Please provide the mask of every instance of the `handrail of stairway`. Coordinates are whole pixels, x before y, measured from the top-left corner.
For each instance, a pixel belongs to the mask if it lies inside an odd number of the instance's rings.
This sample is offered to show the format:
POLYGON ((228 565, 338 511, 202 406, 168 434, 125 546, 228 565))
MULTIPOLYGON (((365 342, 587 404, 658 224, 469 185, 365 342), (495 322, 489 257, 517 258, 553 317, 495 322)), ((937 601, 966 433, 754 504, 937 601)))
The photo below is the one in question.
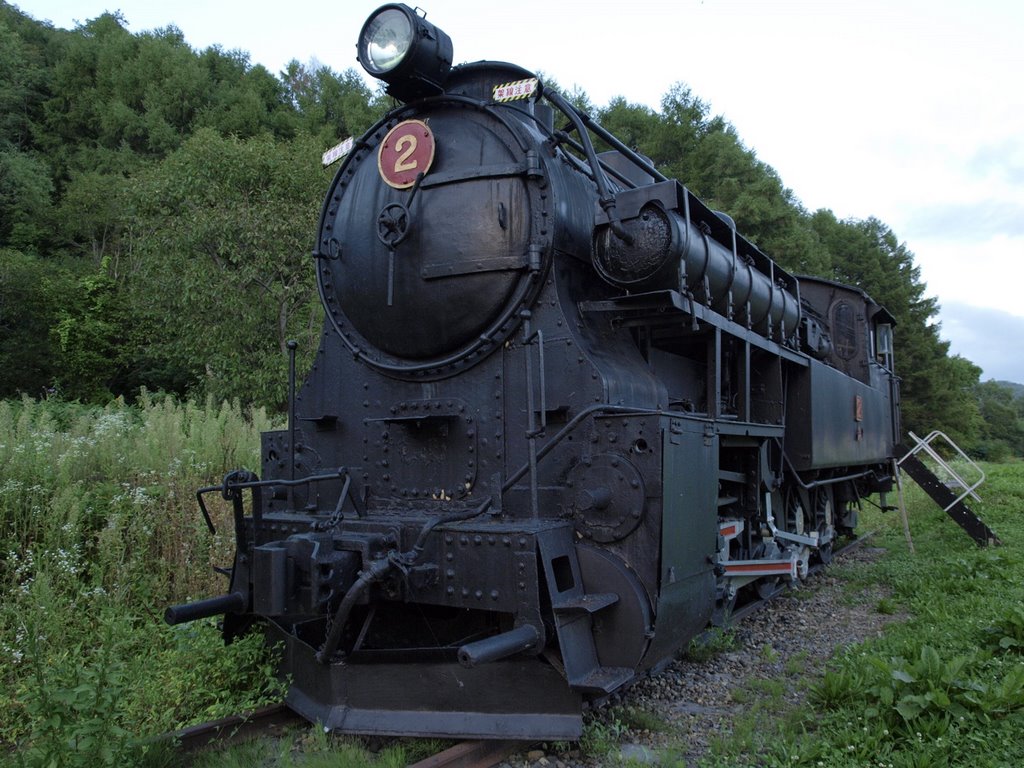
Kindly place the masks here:
POLYGON ((950 438, 944 433, 935 429, 922 439, 912 431, 908 433, 915 442, 915 446, 896 463, 901 464, 909 457, 923 451, 941 467, 964 491, 951 503, 943 510, 948 511, 968 496, 979 502, 982 500, 975 490, 985 481, 985 472, 977 463, 967 456, 961 448, 950 438), (945 441, 968 466, 978 473, 979 477, 974 483, 970 484, 933 448, 932 443, 939 438, 945 441))

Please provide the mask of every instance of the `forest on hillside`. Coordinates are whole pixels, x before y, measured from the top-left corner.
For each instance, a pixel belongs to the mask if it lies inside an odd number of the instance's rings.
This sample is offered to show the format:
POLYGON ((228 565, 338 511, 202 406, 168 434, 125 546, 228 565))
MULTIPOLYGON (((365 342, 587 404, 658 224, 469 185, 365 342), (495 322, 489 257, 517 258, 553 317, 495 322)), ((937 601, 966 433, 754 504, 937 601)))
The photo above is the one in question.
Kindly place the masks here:
MULTIPOLYGON (((331 179, 319 155, 342 138, 360 134, 392 106, 390 98, 369 90, 358 74, 293 60, 281 74, 251 63, 246 53, 214 46, 197 52, 174 26, 132 35, 119 15, 107 13, 68 31, 38 21, 0 1, 0 398, 29 396, 104 403, 114 396, 133 400, 142 388, 184 396, 206 396, 281 409, 286 394, 286 340, 299 339, 301 360, 314 354, 322 317, 309 253, 321 200, 331 179)), ((618 98, 597 107, 580 91, 568 96, 717 210, 729 212, 743 233, 788 270, 857 284, 896 317, 905 427, 922 434, 940 428, 983 459, 1024 454, 1024 400, 1002 384, 979 381, 981 370, 967 359, 950 355, 936 322, 938 304, 927 296, 912 254, 892 229, 879 219, 839 220, 830 210, 807 211, 774 171, 745 146, 735 130, 682 82, 665 94, 659 111, 618 98)))

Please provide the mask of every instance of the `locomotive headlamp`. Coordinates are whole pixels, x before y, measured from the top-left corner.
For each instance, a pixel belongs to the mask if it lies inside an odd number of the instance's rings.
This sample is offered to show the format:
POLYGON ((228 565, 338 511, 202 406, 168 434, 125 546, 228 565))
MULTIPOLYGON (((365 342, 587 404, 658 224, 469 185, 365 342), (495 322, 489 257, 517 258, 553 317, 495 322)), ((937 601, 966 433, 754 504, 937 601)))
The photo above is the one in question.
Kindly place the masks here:
POLYGON ((399 9, 389 8, 383 10, 368 21, 361 36, 360 59, 367 71, 376 76, 380 76, 395 68, 407 54, 413 40, 413 29, 408 16, 399 9))
POLYGON ((392 3, 377 9, 364 24, 357 44, 358 58, 365 71, 388 84, 387 93, 403 101, 441 93, 443 83, 451 67, 453 48, 449 36, 404 4, 392 3))

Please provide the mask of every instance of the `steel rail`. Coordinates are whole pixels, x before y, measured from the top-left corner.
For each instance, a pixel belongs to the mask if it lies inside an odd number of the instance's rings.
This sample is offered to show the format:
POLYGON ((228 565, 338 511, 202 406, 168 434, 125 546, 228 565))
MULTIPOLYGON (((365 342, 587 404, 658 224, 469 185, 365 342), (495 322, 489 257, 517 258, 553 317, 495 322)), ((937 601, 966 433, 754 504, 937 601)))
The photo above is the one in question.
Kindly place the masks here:
MULTIPOLYGON (((183 754, 196 753, 206 749, 230 746, 295 725, 310 725, 305 719, 282 703, 264 707, 249 713, 234 715, 195 725, 159 736, 153 741, 169 743, 183 754)), ((436 754, 410 765, 409 768, 491 768, 533 742, 502 740, 470 740, 458 743, 436 754)))
POLYGON ((267 733, 293 725, 308 723, 304 718, 284 704, 280 703, 264 707, 248 713, 229 716, 216 720, 198 724, 156 737, 156 742, 167 742, 185 753, 196 752, 212 746, 222 747, 242 742, 267 733))
POLYGON ((437 754, 412 764, 407 768, 491 768, 533 742, 494 740, 469 740, 455 745, 437 754))

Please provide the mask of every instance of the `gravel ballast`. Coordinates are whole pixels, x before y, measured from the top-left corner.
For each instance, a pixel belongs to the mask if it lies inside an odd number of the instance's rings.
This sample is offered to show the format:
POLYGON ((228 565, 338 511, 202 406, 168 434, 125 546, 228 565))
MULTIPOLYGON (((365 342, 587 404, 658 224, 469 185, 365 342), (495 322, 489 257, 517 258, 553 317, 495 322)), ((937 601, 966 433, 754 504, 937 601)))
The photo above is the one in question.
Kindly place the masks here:
MULTIPOLYGON (((659 674, 636 683, 614 703, 593 715, 609 731, 618 733, 620 750, 602 759, 573 749, 564 752, 535 748, 512 756, 500 768, 596 768, 623 764, 657 764, 658 751, 672 743, 676 757, 681 753, 687 765, 693 765, 709 751, 713 738, 727 738, 735 721, 751 704, 751 696, 732 693, 748 691, 759 679, 781 682, 786 706, 800 704, 807 691, 800 681, 820 674, 829 658, 838 650, 880 634, 885 625, 900 618, 878 612, 879 601, 888 594, 882 585, 853 589, 827 568, 780 595, 732 629, 727 649, 702 662, 683 659, 672 662, 659 674), (645 710, 669 726, 665 730, 637 732, 613 721, 618 706, 645 710)), ((863 546, 843 556, 842 563, 875 560, 883 550, 863 546)))

